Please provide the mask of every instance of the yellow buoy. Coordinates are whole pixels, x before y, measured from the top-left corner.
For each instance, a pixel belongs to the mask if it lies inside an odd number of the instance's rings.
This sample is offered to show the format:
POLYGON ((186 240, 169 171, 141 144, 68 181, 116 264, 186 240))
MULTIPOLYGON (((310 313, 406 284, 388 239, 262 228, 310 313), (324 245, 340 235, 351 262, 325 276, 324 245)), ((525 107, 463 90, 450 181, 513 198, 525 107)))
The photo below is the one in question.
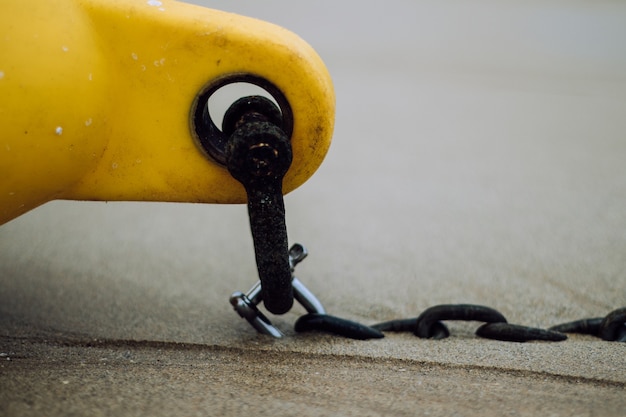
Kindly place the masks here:
POLYGON ((289 192, 307 180, 320 165, 330 145, 334 119, 334 94, 331 79, 322 61, 309 45, 291 32, 266 22, 169 0, 3 0, 0 7, 0 225, 52 199, 240 203, 246 201, 245 191, 223 165, 207 156, 195 131, 194 114, 205 105, 198 97, 227 82, 246 80, 278 94, 291 118, 291 137, 294 159, 283 185, 284 191, 289 192))

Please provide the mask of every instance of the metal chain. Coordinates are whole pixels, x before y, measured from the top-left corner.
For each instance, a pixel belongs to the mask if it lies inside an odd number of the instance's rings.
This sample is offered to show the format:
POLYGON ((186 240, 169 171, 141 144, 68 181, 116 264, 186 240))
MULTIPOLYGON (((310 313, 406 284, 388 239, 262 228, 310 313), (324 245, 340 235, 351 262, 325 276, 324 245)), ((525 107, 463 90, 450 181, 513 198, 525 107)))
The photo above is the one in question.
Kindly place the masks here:
MULTIPOLYGON (((443 339, 450 336, 450 331, 443 321, 455 320, 484 322, 475 332, 478 337, 511 342, 523 342, 535 340, 546 341, 562 341, 567 339, 566 333, 579 333, 593 335, 607 341, 626 342, 626 307, 612 311, 605 317, 585 319, 553 326, 548 329, 537 328, 508 323, 505 317, 495 309, 485 306, 469 304, 443 304, 428 308, 415 318, 391 320, 369 326, 327 314, 319 300, 293 275, 295 268, 309 253, 302 244, 294 244, 289 251, 289 264, 291 269, 294 297, 308 312, 295 322, 295 332, 319 331, 353 339, 364 340, 384 337, 383 332, 413 332, 418 338, 443 339)), ((259 280, 247 293, 235 292, 230 299, 231 304, 241 317, 245 319, 260 333, 280 338, 285 335, 267 319, 256 306, 262 301, 261 284, 259 280)))
POLYGON ((563 333, 524 326, 509 324, 504 316, 493 308, 478 305, 466 304, 446 304, 428 308, 421 315, 414 319, 393 320, 372 326, 382 330, 387 329, 393 331, 412 331, 417 337, 424 338, 441 339, 449 336, 449 331, 442 321, 449 320, 476 321, 487 323, 478 328, 476 334, 481 337, 504 341, 524 342, 533 340, 560 341, 567 338, 563 333))

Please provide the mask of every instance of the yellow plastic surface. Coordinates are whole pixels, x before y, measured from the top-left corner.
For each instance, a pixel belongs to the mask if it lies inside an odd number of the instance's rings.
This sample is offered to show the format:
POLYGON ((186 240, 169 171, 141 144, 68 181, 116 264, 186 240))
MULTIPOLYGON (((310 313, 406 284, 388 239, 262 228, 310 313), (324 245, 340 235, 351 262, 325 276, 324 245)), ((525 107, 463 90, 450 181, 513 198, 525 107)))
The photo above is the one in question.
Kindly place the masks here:
POLYGON ((159 201, 217 203, 241 203, 246 201, 244 189, 223 167, 207 158, 193 139, 190 127, 190 112, 195 96, 212 80, 235 73, 249 73, 265 78, 279 88, 290 103, 294 118, 292 141, 294 161, 284 180, 284 191, 289 192, 307 180, 320 165, 330 145, 334 119, 334 94, 330 77, 322 61, 310 46, 289 31, 268 23, 232 14, 168 0, 2 0, 0 9, 0 224, 52 199, 159 201))

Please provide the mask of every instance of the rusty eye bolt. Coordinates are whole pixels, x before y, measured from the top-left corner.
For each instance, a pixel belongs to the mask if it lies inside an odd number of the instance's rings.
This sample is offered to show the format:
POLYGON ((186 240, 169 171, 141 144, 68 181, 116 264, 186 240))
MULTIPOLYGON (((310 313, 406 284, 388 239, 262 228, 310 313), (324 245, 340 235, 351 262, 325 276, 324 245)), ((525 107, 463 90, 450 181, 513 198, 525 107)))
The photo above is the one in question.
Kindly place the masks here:
POLYGON ((244 186, 247 194, 248 210, 258 272, 261 283, 262 299, 267 310, 274 314, 283 314, 289 311, 293 304, 293 293, 282 187, 282 181, 292 162, 292 149, 287 135, 278 127, 281 123, 281 114, 271 101, 261 96, 243 97, 232 104, 224 116, 223 131, 229 137, 225 148, 226 164, 230 174, 244 186))

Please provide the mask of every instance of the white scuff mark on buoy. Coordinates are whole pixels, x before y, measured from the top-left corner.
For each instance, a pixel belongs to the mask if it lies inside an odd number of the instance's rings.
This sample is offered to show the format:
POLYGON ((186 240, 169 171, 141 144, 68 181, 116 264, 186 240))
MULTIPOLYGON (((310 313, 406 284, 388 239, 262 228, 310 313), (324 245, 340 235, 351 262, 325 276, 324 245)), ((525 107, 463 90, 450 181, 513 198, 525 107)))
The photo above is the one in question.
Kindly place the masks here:
POLYGON ((69 47, 64 45, 63 44, 62 49, 64 52, 68 52, 69 51, 69 47))
POLYGON ((118 168, 118 164, 117 162, 113 162, 111 166, 113 168, 111 169, 116 169, 118 168))
POLYGON ((61 126, 57 126, 55 129, 55 134, 61 136, 63 132, 63 128, 61 126))
POLYGON ((134 52, 133 53, 132 51, 131 56, 133 60, 138 60, 138 55, 134 52))
POLYGON ((146 66, 145 65, 141 65, 141 70, 144 71, 146 70, 146 66))
POLYGON ((0 69, 0 79, 3 79, 5 74, 3 70, 2 72, 0 69))
POLYGON ((88 76, 88 80, 91 81, 93 80, 93 76, 92 73, 89 73, 88 76))
POLYGON ((90 126, 92 123, 92 118, 88 118, 85 122, 85 126, 90 126))
POLYGON ((159 66, 163 66, 165 64, 165 60, 167 60, 164 58, 159 59, 161 60, 155 60, 153 64, 155 64, 153 65, 157 67, 159 66))
POLYGON ((164 7, 160 7, 164 4, 160 1, 156 0, 148 0, 147 3, 149 6, 158 7, 158 10, 161 11, 165 11, 165 9, 164 7))

